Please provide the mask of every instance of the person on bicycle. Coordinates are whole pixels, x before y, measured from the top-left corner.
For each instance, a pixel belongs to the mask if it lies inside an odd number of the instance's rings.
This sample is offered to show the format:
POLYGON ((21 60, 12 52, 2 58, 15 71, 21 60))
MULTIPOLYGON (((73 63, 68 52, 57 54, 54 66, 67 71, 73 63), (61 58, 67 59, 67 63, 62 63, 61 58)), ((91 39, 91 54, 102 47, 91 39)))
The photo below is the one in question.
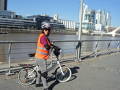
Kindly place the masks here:
POLYGON ((42 31, 38 38, 37 47, 35 55, 37 65, 39 65, 40 69, 37 73, 36 83, 36 87, 38 87, 40 84, 40 77, 41 75, 41 79, 43 84, 44 90, 48 90, 48 87, 46 79, 47 79, 46 64, 46 62, 49 56, 49 51, 52 45, 48 37, 50 33, 51 29, 51 27, 49 23, 45 22, 43 22, 41 26, 42 31))

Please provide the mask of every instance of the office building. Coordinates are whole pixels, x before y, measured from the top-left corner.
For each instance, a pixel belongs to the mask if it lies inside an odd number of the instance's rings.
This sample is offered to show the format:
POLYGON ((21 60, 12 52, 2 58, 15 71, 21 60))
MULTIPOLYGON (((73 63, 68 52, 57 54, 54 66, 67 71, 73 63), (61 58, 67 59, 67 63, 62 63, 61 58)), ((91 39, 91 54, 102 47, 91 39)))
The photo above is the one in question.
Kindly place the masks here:
POLYGON ((30 20, 16 19, 0 18, 0 28, 10 28, 23 29, 30 29, 35 28, 36 24, 35 22, 30 20))
POLYGON ((55 14, 53 17, 53 19, 57 21, 59 23, 64 25, 65 27, 65 29, 70 30, 76 30, 76 22, 75 22, 71 20, 67 20, 59 19, 59 15, 55 14))
POLYGON ((111 26, 111 15, 107 12, 104 10, 99 10, 97 11, 96 12, 96 20, 95 29, 97 30, 104 31, 106 27, 107 28, 111 26))
POLYGON ((83 34, 84 33, 88 33, 93 31, 94 29, 95 31, 95 10, 93 10, 89 8, 88 7, 86 4, 83 4, 83 16, 82 29, 83 34))
POLYGON ((51 17, 47 15, 32 15, 34 16, 29 16, 26 18, 31 19, 35 22, 36 22, 36 27, 39 31, 41 28, 41 23, 44 22, 49 22, 51 25, 53 30, 61 30, 65 28, 66 27, 62 24, 58 22, 56 21, 58 20, 54 20, 53 17, 51 17))
POLYGON ((0 10, 7 10, 7 0, 0 0, 0 10))
POLYGON ((59 19, 58 22, 66 26, 64 27, 68 30, 76 30, 76 22, 69 20, 65 20, 59 19))
POLYGON ((111 25, 111 15, 107 12, 104 10, 95 10, 88 8, 89 7, 85 4, 83 4, 83 16, 82 29, 83 33, 87 33, 95 31, 105 31, 106 29, 106 27, 110 27, 111 25))
POLYGON ((0 18, 12 18, 10 19, 16 18, 16 13, 11 11, 4 10, 2 11, 1 9, 0 14, 0 18))

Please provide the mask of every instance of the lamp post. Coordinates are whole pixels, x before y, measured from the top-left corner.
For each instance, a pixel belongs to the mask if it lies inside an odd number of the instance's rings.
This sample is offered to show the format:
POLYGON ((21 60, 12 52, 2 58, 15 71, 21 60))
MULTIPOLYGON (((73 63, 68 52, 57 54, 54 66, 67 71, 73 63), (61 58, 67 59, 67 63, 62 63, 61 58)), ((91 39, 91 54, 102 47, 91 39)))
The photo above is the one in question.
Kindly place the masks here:
POLYGON ((82 25, 83 15, 83 4, 84 0, 81 0, 80 5, 79 18, 79 27, 78 36, 78 40, 81 40, 82 29, 82 25))
POLYGON ((83 4, 84 0, 82 0, 80 1, 80 5, 79 18, 79 24, 78 37, 78 41, 79 39, 78 45, 79 47, 77 53, 78 51, 77 59, 80 59, 81 54, 80 56, 81 52, 81 40, 82 30, 82 26, 83 14, 83 4))

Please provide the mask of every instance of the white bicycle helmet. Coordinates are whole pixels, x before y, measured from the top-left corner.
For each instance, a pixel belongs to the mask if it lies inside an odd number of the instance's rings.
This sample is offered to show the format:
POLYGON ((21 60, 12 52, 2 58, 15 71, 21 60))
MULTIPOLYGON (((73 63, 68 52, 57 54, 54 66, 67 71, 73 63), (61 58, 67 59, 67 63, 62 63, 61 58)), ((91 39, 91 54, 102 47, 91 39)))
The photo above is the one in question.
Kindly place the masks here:
POLYGON ((51 25, 47 22, 42 22, 41 27, 41 29, 51 29, 51 25))

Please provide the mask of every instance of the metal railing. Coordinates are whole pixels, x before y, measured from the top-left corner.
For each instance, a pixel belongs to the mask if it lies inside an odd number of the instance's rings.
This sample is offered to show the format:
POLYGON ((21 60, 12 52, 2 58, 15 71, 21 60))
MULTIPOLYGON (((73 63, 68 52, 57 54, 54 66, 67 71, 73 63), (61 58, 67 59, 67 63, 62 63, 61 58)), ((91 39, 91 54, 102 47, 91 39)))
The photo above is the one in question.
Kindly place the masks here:
MULTIPOLYGON (((120 40, 80 40, 82 41, 76 40, 67 40, 65 41, 52 41, 53 43, 63 49, 63 55, 65 55, 61 58, 64 60, 70 60, 67 58, 69 58, 75 61, 77 60, 78 61, 83 59, 87 57, 97 57, 99 55, 106 54, 110 54, 112 52, 119 52, 120 50, 120 40), (77 54, 79 53, 80 55, 77 54)), ((9 70, 8 74, 11 74, 11 63, 15 62, 19 63, 21 61, 29 60, 28 54, 33 53, 35 52, 36 48, 36 42, 17 41, 0 41, 0 57, 4 57, 2 58, 0 58, 0 60, 4 59, 8 60, 5 62, 8 62, 8 66, 9 70)))

